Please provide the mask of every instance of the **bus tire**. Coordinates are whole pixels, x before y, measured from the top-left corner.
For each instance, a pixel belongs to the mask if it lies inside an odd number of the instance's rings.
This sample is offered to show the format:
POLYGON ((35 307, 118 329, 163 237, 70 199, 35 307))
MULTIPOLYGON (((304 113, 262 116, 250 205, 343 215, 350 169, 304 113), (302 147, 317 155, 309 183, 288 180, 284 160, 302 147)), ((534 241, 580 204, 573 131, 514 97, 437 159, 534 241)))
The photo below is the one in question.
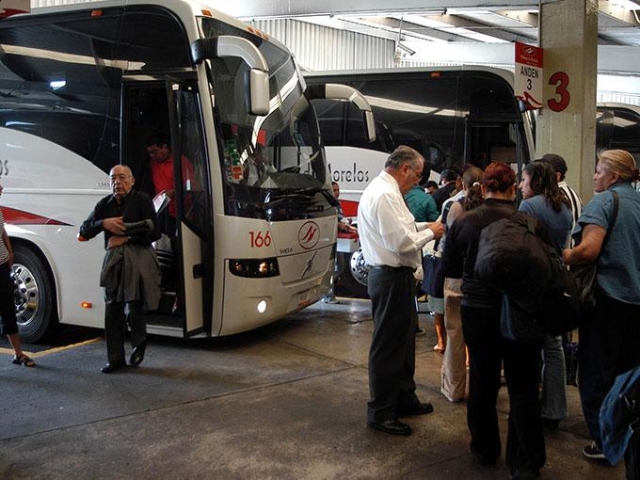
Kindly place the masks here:
POLYGON ((368 269, 365 264, 361 249, 359 249, 348 257, 345 270, 340 277, 340 281, 343 287, 351 293, 355 298, 368 298, 368 269))
POLYGON ((41 258, 31 249, 17 243, 14 247, 14 260, 13 267, 15 288, 15 305, 20 337, 24 343, 33 343, 43 339, 52 333, 57 324, 57 319, 55 303, 54 285, 51 276, 41 258))

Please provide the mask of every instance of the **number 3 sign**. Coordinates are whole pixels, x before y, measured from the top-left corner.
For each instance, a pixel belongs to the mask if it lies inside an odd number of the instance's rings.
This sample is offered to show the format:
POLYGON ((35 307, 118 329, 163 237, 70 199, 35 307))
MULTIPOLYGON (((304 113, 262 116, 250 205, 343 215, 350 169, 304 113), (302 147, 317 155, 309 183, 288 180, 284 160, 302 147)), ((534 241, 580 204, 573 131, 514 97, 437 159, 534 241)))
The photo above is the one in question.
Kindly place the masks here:
POLYGON ((555 86, 554 98, 548 100, 547 105, 553 112, 560 112, 566 109, 570 102, 570 93, 568 89, 569 83, 569 77, 567 73, 563 72, 555 72, 549 79, 549 85, 555 86))

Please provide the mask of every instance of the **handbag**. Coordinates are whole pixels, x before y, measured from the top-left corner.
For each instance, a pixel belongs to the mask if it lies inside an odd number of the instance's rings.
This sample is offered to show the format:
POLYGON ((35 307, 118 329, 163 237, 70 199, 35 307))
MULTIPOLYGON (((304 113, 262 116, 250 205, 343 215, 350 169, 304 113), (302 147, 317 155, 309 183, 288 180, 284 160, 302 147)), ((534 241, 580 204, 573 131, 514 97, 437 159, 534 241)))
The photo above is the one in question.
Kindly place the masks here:
POLYGON ((533 344, 541 344, 544 338, 545 332, 542 327, 536 320, 533 315, 513 301, 508 295, 503 294, 501 307, 500 326, 501 333, 504 338, 522 343, 533 344))
POLYGON ((421 290, 431 296, 438 298, 444 298, 444 272, 442 266, 442 258, 435 255, 427 255, 422 257, 423 271, 423 280, 421 284, 421 290))
MULTIPOLYGON (((577 289, 578 302, 581 313, 589 312, 593 310, 596 304, 595 295, 597 283, 597 270, 598 256, 595 260, 588 264, 584 265, 575 265, 571 267, 571 271, 574 275, 577 289)), ((613 199, 613 206, 611 218, 600 252, 602 252, 617 218, 619 201, 618 192, 612 191, 613 199)))
POLYGON ((597 260, 585 265, 578 265, 572 266, 571 271, 574 275, 577 287, 577 301, 582 313, 592 311, 595 307, 595 293, 597 282, 597 260))

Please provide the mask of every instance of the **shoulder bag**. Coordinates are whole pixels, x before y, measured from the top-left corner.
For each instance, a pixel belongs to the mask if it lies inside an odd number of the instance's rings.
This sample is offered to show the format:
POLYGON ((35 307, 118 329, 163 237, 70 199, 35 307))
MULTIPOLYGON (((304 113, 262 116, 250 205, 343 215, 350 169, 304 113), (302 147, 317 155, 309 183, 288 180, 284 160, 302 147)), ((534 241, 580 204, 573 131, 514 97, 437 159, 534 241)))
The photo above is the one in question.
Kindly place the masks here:
MULTIPOLYGON (((578 301, 581 312, 583 313, 591 311, 595 308, 595 294, 597 283, 596 279, 597 275, 597 269, 598 257, 592 262, 585 265, 576 265, 571 267, 571 272, 574 273, 578 295, 578 301)), ((601 254, 609 237, 617 218, 619 201, 618 192, 612 191, 613 197, 613 207, 611 221, 608 226, 607 232, 600 251, 601 254)))

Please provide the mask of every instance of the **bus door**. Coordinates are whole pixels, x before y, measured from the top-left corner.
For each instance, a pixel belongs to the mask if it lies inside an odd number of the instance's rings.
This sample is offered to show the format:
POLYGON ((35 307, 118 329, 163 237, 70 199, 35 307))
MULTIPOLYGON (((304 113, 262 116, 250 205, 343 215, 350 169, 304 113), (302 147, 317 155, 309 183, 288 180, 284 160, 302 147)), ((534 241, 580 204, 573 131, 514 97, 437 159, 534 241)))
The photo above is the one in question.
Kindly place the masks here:
POLYGON ((516 122, 500 121, 492 121, 488 119, 484 120, 467 121, 466 124, 464 161, 485 169, 491 161, 496 161, 506 163, 512 166, 519 173, 522 165, 528 162, 527 147, 527 142, 521 130, 516 122))
POLYGON ((210 336, 213 305, 213 272, 214 258, 212 212, 208 160, 196 81, 168 80, 167 85, 169 120, 174 161, 174 181, 175 185, 178 264, 182 283, 179 294, 179 312, 182 316, 184 337, 203 333, 210 336))

